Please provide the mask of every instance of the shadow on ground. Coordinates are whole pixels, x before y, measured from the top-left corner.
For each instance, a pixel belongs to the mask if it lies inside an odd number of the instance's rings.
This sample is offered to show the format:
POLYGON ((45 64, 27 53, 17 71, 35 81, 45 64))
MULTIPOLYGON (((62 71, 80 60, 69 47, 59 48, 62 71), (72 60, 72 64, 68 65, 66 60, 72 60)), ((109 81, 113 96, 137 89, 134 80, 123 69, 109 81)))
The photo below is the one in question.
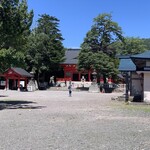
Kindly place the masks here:
POLYGON ((77 90, 84 91, 88 91, 89 89, 89 87, 77 87, 77 90))
POLYGON ((0 95, 0 97, 9 97, 6 95, 0 95))
POLYGON ((41 109, 45 107, 46 106, 36 106, 30 104, 37 104, 35 102, 29 101, 24 101, 20 100, 16 101, 11 100, 7 100, 5 101, 0 101, 0 110, 9 109, 41 109))

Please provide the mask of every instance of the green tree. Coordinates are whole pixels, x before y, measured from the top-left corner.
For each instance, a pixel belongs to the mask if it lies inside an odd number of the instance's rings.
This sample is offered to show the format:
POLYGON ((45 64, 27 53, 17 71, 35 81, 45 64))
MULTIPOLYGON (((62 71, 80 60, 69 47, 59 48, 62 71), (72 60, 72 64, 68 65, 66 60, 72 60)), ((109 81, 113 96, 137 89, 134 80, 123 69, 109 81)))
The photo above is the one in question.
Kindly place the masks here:
POLYGON ((10 49, 1 49, 0 52, 0 63, 1 61, 0 65, 1 63, 0 72, 2 73, 7 69, 14 66, 15 64, 15 66, 24 67, 25 62, 24 59, 24 54, 22 52, 18 51, 18 52, 14 49, 12 48, 8 48, 10 49))
POLYGON ((144 43, 144 41, 142 39, 133 37, 127 37, 125 40, 125 44, 120 46, 120 54, 123 55, 132 55, 141 53, 145 51, 147 47, 144 43))
POLYGON ((26 0, 20 0, 22 1, 16 0, 1 0, 0 3, 1 7, 0 8, 0 62, 2 63, 1 66, 4 66, 0 69, 3 70, 3 71, 9 67, 14 66, 22 66, 22 65, 24 61, 23 52, 24 54, 24 45, 26 44, 27 38, 30 32, 30 27, 32 23, 33 15, 33 11, 30 11, 28 14, 28 8, 26 0), (11 60, 10 58, 11 56, 11 60))
POLYGON ((143 42, 145 46, 146 44, 146 49, 149 50, 150 50, 150 38, 144 38, 140 40, 144 41, 143 42))
POLYGON ((117 23, 113 21, 112 22, 112 18, 111 14, 100 14, 102 15, 98 15, 95 19, 94 17, 94 23, 91 28, 91 30, 87 32, 86 36, 83 43, 82 42, 81 48, 84 47, 86 47, 90 49, 91 51, 96 52, 101 51, 111 56, 113 55, 114 57, 115 53, 115 51, 116 50, 112 49, 111 45, 117 41, 123 41, 124 39, 122 35, 122 31, 121 27, 119 27, 117 23))
POLYGON ((45 73, 50 72, 57 70, 58 70, 60 62, 64 61, 65 49, 63 46, 62 41, 63 39, 59 29, 58 30, 59 21, 58 19, 52 16, 50 16, 46 14, 43 15, 42 14, 38 20, 38 23, 37 28, 34 29, 28 40, 27 52, 27 56, 26 61, 28 66, 28 70, 31 70, 36 73, 37 78, 38 82, 39 80, 40 75, 43 75, 43 79, 45 74, 45 73))
POLYGON ((117 59, 113 58, 102 52, 101 51, 94 53, 89 50, 84 50, 84 52, 82 51, 83 52, 79 54, 79 58, 78 65, 79 70, 85 70, 96 69, 96 72, 97 70, 99 76, 101 76, 101 75, 105 77, 111 76, 115 76, 118 72, 117 67, 115 67, 119 64, 118 63, 117 59))
POLYGON ((101 74, 105 76, 114 75, 117 73, 116 59, 115 61, 116 50, 113 44, 118 41, 123 42, 124 42, 124 38, 122 35, 122 31, 121 29, 116 22, 112 21, 112 17, 111 14, 103 14, 101 15, 97 15, 99 16, 94 19, 94 25, 92 25, 91 30, 87 32, 86 36, 83 43, 81 45, 81 51, 79 55, 78 68, 79 70, 83 70, 96 69, 100 75, 101 74))

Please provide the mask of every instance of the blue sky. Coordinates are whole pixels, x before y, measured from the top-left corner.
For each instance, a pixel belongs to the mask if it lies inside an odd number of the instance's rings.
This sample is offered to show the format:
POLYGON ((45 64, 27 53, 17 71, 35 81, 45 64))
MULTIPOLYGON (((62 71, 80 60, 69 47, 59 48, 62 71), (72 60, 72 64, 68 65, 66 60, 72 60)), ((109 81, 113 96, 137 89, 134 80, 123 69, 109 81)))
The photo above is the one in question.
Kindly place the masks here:
POLYGON ((131 37, 150 38, 150 0, 42 0, 28 0, 28 2, 29 10, 33 9, 34 11, 34 18, 33 27, 37 26, 36 21, 38 18, 38 14, 43 14, 45 13, 54 16, 60 20, 60 25, 59 29, 60 29, 64 39, 63 43, 66 48, 79 48, 86 34, 90 29, 93 23, 93 18, 97 17, 99 14, 106 13, 111 13, 113 21, 117 22, 122 29, 125 37, 131 37))

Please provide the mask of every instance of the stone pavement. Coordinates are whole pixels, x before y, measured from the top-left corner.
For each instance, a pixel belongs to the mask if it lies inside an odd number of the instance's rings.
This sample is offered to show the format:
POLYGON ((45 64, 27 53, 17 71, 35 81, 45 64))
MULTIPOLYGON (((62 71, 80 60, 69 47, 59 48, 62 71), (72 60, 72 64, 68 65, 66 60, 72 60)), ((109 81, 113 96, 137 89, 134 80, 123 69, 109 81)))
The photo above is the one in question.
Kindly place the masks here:
POLYGON ((138 109, 125 109, 123 102, 112 101, 110 97, 122 95, 122 93, 113 93, 109 94, 103 93, 88 93, 87 91, 81 92, 73 92, 72 98, 68 96, 68 91, 41 91, 29 92, 7 91, 0 90, 0 121, 1 119, 0 128, 0 150, 150 150, 150 141, 149 137, 150 131, 150 112, 145 112, 138 109))

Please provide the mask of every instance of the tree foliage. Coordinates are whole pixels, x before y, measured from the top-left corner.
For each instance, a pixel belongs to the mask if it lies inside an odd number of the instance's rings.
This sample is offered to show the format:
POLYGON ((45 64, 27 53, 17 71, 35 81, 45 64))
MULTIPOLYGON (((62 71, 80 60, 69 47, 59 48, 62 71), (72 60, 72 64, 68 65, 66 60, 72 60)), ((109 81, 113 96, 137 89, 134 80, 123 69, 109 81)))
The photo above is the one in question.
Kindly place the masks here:
POLYGON ((32 23, 33 14, 33 10, 28 13, 28 9, 26 0, 20 0, 22 1, 16 0, 1 0, 0 3, 1 7, 0 8, 0 62, 3 62, 3 65, 0 66, 4 66, 0 69, 3 70, 3 71, 9 67, 14 66, 20 66, 23 64, 24 58, 23 59, 24 53, 24 45, 26 44, 27 38, 30 32, 30 27, 32 23), (12 56, 11 60, 10 57, 10 56, 12 56))
POLYGON ((90 49, 91 51, 96 52, 101 51, 111 56, 113 55, 114 57, 115 53, 115 51, 116 50, 112 49, 111 45, 117 41, 123 41, 124 39, 122 35, 122 31, 121 27, 119 27, 117 23, 113 21, 112 22, 112 18, 111 14, 100 14, 102 15, 98 15, 95 19, 94 17, 94 23, 91 28, 91 30, 87 32, 86 36, 83 43, 82 43, 81 47, 85 47, 90 49))
POLYGON ((2 7, 0 10, 0 48, 4 48, 8 49, 10 47, 17 49, 17 48, 21 48, 21 44, 25 43, 24 42, 24 37, 27 33, 29 34, 30 27, 32 23, 33 13, 33 11, 32 11, 28 13, 28 9, 27 5, 26 0, 18 1, 20 0, 1 0, 1 3, 2 7))
POLYGON ((146 47, 147 50, 150 50, 150 38, 143 38, 141 39, 146 47))
POLYGON ((52 16, 50 16, 46 14, 43 15, 42 14, 38 20, 38 25, 32 32, 28 40, 27 51, 27 56, 26 61, 28 66, 28 70, 31 70, 37 74, 38 77, 41 73, 50 72, 51 70, 55 71, 54 70, 58 69, 60 62, 62 62, 64 58, 65 52, 62 42, 63 39, 59 29, 58 30, 59 21, 58 19, 52 16))
POLYGON ((116 63, 117 63, 115 59, 110 57, 106 54, 100 51, 101 52, 98 52, 94 53, 88 50, 83 51, 85 52, 80 53, 79 58, 79 62, 78 62, 80 66, 79 65, 80 69, 81 70, 85 70, 96 69, 96 71, 100 74, 98 75, 108 76, 112 76, 116 75, 117 71, 116 67, 116 63))
POLYGON ((83 70, 96 69, 99 73, 104 75, 107 76, 116 74, 117 71, 116 66, 116 59, 115 61, 116 50, 114 46, 113 48, 113 44, 118 41, 123 42, 124 42, 124 38, 122 35, 122 31, 121 29, 116 22, 112 21, 112 16, 109 14, 103 14, 101 15, 97 15, 99 16, 94 19, 94 25, 92 25, 91 29, 87 33, 83 43, 81 45, 81 51, 79 55, 79 57, 78 66, 79 70, 83 70))
POLYGON ((119 49, 118 48, 118 53, 120 53, 122 55, 132 55, 141 53, 145 51, 147 47, 144 43, 142 39, 133 37, 127 37, 126 39, 125 37, 125 40, 124 44, 118 43, 116 43, 116 44, 119 49))
POLYGON ((26 65, 24 65, 25 63, 24 58, 24 54, 22 52, 18 51, 14 50, 16 49, 10 48, 8 49, 1 49, 0 52, 0 61, 1 63, 0 72, 3 72, 7 69, 11 67, 16 66, 24 67, 26 65))

